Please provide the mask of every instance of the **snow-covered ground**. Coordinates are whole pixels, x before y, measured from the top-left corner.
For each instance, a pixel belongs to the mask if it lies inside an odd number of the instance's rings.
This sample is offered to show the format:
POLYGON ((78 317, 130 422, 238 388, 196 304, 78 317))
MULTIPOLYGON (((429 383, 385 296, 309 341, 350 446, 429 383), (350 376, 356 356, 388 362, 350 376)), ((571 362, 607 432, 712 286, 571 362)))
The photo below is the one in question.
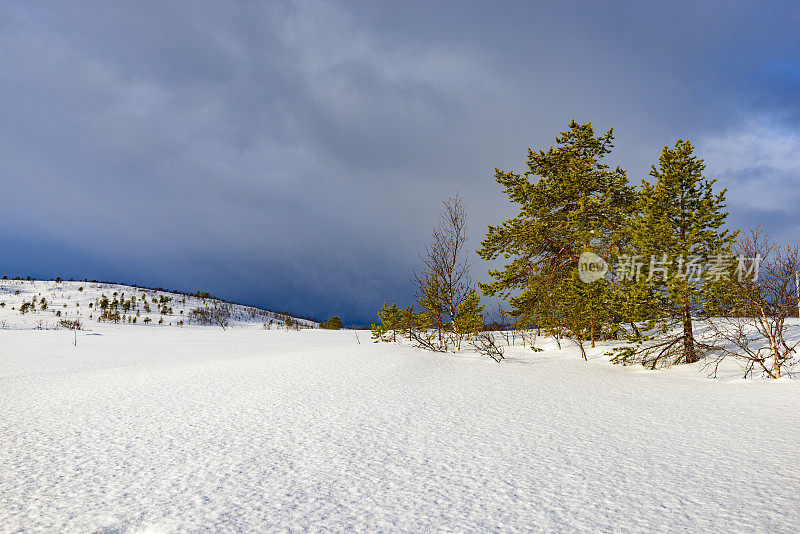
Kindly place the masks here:
POLYGON ((573 347, 559 352, 552 343, 539 343, 546 350, 537 354, 521 346, 507 349, 508 360, 498 364, 474 354, 432 354, 398 344, 371 344, 367 332, 339 331, 266 329, 256 324, 228 328, 188 326, 182 328, 87 322, 87 330, 75 334, 67 330, 0 329, 0 531, 105 532, 321 530, 330 531, 587 531, 799 532, 800 520, 800 380, 708 379, 695 365, 656 371, 610 365, 598 348, 585 363, 573 347))

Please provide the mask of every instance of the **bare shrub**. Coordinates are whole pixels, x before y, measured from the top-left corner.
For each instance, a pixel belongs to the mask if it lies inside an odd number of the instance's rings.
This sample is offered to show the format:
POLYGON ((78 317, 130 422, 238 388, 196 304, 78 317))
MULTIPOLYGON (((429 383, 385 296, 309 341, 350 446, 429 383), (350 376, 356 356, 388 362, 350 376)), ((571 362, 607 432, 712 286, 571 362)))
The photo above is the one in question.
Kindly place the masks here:
POLYGON ((445 333, 442 338, 436 329, 412 329, 410 332, 410 336, 415 345, 416 346, 434 352, 447 352, 448 346, 447 341, 449 336, 445 333))
POLYGON ((798 299, 795 284, 795 274, 800 266, 797 246, 778 247, 774 241, 759 228, 755 228, 738 240, 735 251, 738 255, 750 258, 761 258, 758 276, 730 277, 727 293, 723 296, 720 316, 708 322, 717 341, 714 347, 717 357, 712 363, 715 375, 719 364, 725 357, 731 357, 743 363, 746 377, 751 376, 756 369, 769 378, 780 378, 797 360, 797 348, 800 342, 788 342, 786 319, 796 314, 798 299))
POLYGON ((80 319, 68 320, 70 319, 63 319, 59 321, 59 326, 71 330, 82 330, 82 325, 80 319))
POLYGON ((211 307, 200 307, 192 309, 189 313, 190 320, 201 325, 209 325, 220 326, 224 331, 229 324, 231 314, 228 306, 224 305, 216 305, 211 307))
POLYGON ((495 342, 494 333, 489 331, 483 331, 473 337, 470 342, 480 354, 490 357, 498 363, 504 359, 503 349, 495 342))

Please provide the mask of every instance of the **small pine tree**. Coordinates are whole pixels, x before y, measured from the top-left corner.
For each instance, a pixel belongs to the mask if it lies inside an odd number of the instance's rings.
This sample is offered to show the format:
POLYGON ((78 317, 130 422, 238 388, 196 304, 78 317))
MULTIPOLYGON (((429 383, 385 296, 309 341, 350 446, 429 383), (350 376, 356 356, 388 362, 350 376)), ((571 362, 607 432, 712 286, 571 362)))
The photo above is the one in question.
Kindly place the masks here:
POLYGON ((334 330, 338 330, 342 328, 342 320, 337 316, 333 316, 327 321, 320 323, 320 328, 325 329, 334 330))
POLYGON ((403 312, 394 303, 390 306, 385 302, 378 316, 381 322, 379 325, 372 325, 372 337, 376 342, 381 341, 397 341, 397 332, 403 329, 403 312), (391 339, 384 337, 388 335, 391 339))
POLYGON ((458 313, 453 326, 455 337, 456 350, 460 350, 462 336, 470 336, 482 331, 485 326, 483 315, 484 306, 480 305, 480 298, 474 289, 463 302, 458 306, 458 313))
POLYGON ((444 333, 448 325, 445 319, 446 315, 446 304, 447 300, 446 285, 437 273, 430 273, 423 285, 420 289, 421 293, 418 297, 418 302, 422 310, 435 328, 438 336, 439 344, 445 347, 446 341, 444 333))

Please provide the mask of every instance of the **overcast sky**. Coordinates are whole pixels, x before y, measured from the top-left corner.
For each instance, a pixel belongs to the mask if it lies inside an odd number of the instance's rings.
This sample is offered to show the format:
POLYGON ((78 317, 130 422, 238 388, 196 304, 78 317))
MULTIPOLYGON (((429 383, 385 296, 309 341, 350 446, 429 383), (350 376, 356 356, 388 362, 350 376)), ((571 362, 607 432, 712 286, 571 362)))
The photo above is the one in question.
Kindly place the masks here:
MULTIPOLYGON (((800 4, 794 2, 618 2, 327 2, 11 2, 0 4, 0 275, 112 280, 191 291, 204 290, 224 298, 320 318, 338 314, 347 322, 369 323, 383 300, 409 303, 409 276, 436 220, 442 199, 460 190, 470 214, 471 249, 477 248, 484 228, 514 214, 493 178, 493 167, 521 170, 528 147, 547 147, 572 118, 617 132, 614 158, 638 184, 665 145, 690 138, 707 164, 707 175, 728 188, 731 226, 763 225, 781 240, 798 242, 800 224, 800 4)), ((486 265, 473 255, 473 277, 485 280, 486 265)))

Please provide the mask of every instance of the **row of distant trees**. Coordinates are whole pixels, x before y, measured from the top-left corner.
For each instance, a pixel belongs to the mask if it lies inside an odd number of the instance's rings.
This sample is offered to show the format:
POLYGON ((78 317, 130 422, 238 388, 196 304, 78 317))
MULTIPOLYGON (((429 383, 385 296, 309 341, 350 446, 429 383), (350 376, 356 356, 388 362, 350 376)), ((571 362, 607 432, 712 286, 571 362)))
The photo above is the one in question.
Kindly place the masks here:
MULTIPOLYGON (((597 135, 590 123, 580 124, 573 120, 548 149, 529 150, 524 173, 495 169, 495 179, 519 214, 489 228, 477 252, 485 261, 508 260, 502 268, 489 271, 491 282, 477 285, 484 295, 502 299, 511 328, 541 332, 558 340, 572 340, 586 357, 585 347, 610 339, 628 342, 617 348, 612 361, 623 364, 640 363, 650 368, 697 361, 713 352, 712 363, 729 356, 744 361, 747 376, 755 370, 777 379, 794 363, 797 345, 788 340, 786 318, 796 313, 798 297, 795 276, 799 266, 797 246, 779 246, 759 228, 742 233, 726 229, 725 190, 715 191, 715 182, 703 176, 705 166, 689 141, 679 140, 672 146, 665 146, 646 179, 634 188, 624 170, 605 163, 614 146, 613 129, 597 135), (590 268, 603 269, 599 275, 585 276, 590 268)), ((415 306, 402 309, 386 304, 379 314, 380 324, 372 326, 375 340, 396 340, 399 334, 430 350, 460 349, 463 338, 486 346, 484 309, 469 277, 466 242, 466 210, 458 196, 445 202, 442 218, 422 256, 422 269, 412 277, 417 290, 415 306)))

